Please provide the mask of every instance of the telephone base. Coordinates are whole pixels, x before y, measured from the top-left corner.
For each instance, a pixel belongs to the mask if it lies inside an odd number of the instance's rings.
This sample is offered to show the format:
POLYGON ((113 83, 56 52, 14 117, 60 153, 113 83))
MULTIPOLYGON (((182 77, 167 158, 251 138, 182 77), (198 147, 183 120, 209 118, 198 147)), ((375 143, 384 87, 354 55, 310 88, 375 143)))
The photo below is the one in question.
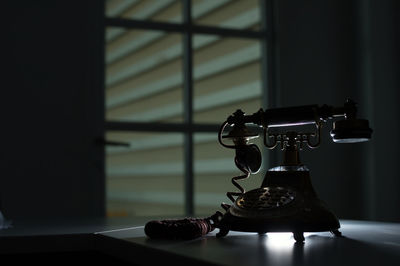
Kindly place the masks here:
POLYGON ((336 217, 317 196, 311 184, 308 168, 303 167, 301 171, 278 171, 271 169, 267 173, 261 188, 254 189, 240 195, 235 202, 226 212, 223 216, 218 225, 220 231, 216 237, 222 237, 228 234, 229 230, 237 231, 262 233, 275 232, 293 232, 295 240, 299 242, 304 241, 303 232, 318 232, 327 231, 331 232, 336 236, 342 236, 339 231, 340 225, 339 221, 336 217))

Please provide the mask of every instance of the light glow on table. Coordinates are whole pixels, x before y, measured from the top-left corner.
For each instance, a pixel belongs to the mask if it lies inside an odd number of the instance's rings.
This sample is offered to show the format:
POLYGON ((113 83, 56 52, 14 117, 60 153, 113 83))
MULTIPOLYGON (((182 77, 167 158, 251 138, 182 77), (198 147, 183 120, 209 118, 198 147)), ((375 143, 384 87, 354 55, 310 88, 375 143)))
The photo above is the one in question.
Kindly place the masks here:
MULTIPOLYGON (((265 238, 264 241, 264 245, 267 250, 274 253, 278 252, 279 253, 283 254, 288 253, 288 254, 292 252, 295 244, 299 244, 301 245, 304 243, 296 243, 296 242, 293 236, 293 233, 267 233, 265 238)), ((306 238, 305 243, 307 240, 307 236, 311 235, 311 233, 304 233, 304 237, 306 238)))

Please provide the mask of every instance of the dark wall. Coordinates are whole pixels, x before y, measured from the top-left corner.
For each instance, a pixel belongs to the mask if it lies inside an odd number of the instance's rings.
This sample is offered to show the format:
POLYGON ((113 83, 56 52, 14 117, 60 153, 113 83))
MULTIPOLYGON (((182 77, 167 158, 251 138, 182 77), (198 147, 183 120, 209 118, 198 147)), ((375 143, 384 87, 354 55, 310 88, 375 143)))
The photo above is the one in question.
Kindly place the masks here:
POLYGON ((399 96, 398 70, 399 66, 397 46, 399 33, 395 33, 395 1, 364 1, 308 0, 306 1, 275 1, 278 7, 277 20, 278 24, 277 33, 279 43, 280 101, 279 105, 284 106, 310 104, 327 104, 341 106, 346 98, 351 98, 359 103, 360 116, 368 118, 374 131, 373 138, 370 143, 348 144, 334 144, 329 138, 330 124, 323 129, 324 137, 320 148, 312 151, 305 151, 301 154, 303 162, 310 167, 313 183, 319 195, 335 212, 340 218, 357 219, 371 219, 400 221, 400 214, 395 207, 400 205, 399 186, 400 175, 396 168, 396 152, 400 147, 396 135, 400 128, 398 100, 399 96))
POLYGON ((98 216, 104 214, 104 190, 103 147, 95 144, 95 138, 102 138, 103 116, 103 13, 102 1, 47 1, 7 1, 2 4, 2 14, 4 21, 2 43, 6 46, 0 63, 5 67, 2 92, 2 129, 0 199, 2 211, 6 217, 16 221, 22 219, 44 219, 48 218, 98 216))
MULTIPOLYGON (((49 0, 27 1, 7 1, 2 3, 3 29, 2 35, 3 55, 1 61, 3 68, 1 150, 0 209, 10 219, 96 216, 104 214, 104 192, 103 147, 95 144, 95 139, 102 138, 104 113, 103 106, 103 9, 101 1, 53 1, 49 0)), ((340 218, 371 219, 400 221, 399 204, 400 173, 397 169, 400 144, 397 135, 400 131, 398 102, 399 96, 398 20, 395 16, 399 1, 346 0, 305 0, 301 1, 273 1, 277 6, 278 25, 280 101, 277 106, 320 104, 342 105, 346 97, 350 97, 359 102, 360 114, 369 119, 374 130, 373 139, 370 143, 342 145, 332 143, 329 137, 330 126, 324 127, 324 137, 320 149, 302 152, 302 161, 311 168, 312 181, 318 193, 340 218)))
MULTIPOLYGON (((354 51, 355 40, 353 20, 352 16, 354 9, 351 1, 279 1, 279 15, 280 81, 280 104, 284 106, 314 104, 326 104, 338 106, 342 106, 346 98, 350 97, 357 101, 355 85, 356 81, 354 73, 355 68, 354 51)), ((355 218, 362 216, 361 201, 362 193, 357 187, 361 178, 357 163, 353 158, 357 156, 360 144, 352 145, 334 145, 329 136, 331 125, 327 124, 323 128, 323 137, 321 147, 315 150, 306 150, 301 154, 303 163, 310 167, 313 184, 319 195, 335 212, 340 217, 355 218)))
POLYGON ((398 135, 400 131, 400 107, 399 103, 400 97, 400 60, 399 53, 400 23, 399 19, 400 1, 374 1, 360 2, 359 6, 362 13, 358 16, 364 28, 363 33, 360 37, 358 46, 362 53, 358 62, 360 66, 359 86, 365 100, 372 107, 367 110, 373 122, 375 129, 375 139, 366 149, 366 174, 367 178, 365 183, 367 190, 365 200, 370 202, 367 215, 375 219, 400 221, 400 195, 399 191, 400 185, 399 159, 398 152, 400 148, 400 141, 398 135))

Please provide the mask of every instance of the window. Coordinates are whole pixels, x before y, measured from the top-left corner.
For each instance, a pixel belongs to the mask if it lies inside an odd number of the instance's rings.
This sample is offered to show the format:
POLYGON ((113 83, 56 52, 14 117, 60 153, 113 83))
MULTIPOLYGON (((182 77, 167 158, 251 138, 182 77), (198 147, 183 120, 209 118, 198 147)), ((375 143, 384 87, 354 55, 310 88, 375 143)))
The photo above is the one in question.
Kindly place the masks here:
MULTIPOLYGON (((107 212, 108 216, 161 216, 208 215, 219 209, 222 201, 228 201, 225 192, 235 190, 230 179, 238 173, 233 161, 234 153, 218 145, 217 133, 222 122, 239 107, 247 113, 256 112, 259 108, 273 105, 273 47, 271 31, 267 27, 272 27, 271 2, 266 0, 107 0, 106 5, 106 139, 115 145, 106 147, 106 192, 107 212)), ((261 183, 260 178, 253 177, 243 184, 253 188, 261 183)))

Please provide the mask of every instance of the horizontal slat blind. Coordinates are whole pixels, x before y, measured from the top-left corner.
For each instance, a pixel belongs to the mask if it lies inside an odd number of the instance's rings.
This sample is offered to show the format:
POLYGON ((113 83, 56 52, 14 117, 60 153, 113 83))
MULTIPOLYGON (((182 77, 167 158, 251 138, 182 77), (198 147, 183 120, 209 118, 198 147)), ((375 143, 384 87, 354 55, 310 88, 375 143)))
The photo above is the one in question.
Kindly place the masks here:
MULTIPOLYGON (((168 33, 161 31, 117 28, 109 27, 106 31, 106 120, 110 121, 139 122, 183 122, 183 82, 182 57, 183 51, 182 36, 177 33, 168 33)), ((107 140, 128 142, 130 147, 107 147, 106 169, 107 173, 107 206, 109 215, 183 215, 183 134, 175 133, 130 132, 107 132, 107 140)), ((231 113, 240 108, 249 113, 256 112, 261 106, 260 49, 260 41, 252 39, 224 38, 214 35, 194 35, 193 36, 193 86, 194 90, 193 109, 193 122, 198 123, 214 123, 221 124, 231 113)), ((225 193, 235 189, 230 182, 231 177, 238 173, 233 161, 234 153, 219 146, 216 133, 196 133, 194 137, 195 211, 200 214, 218 210, 221 199, 226 201, 225 193)), ((259 27, 260 18, 257 0, 197 0, 192 2, 192 15, 194 23, 201 25, 255 30, 259 27)), ((107 16, 179 23, 182 19, 181 1, 161 0, 139 0, 121 1, 107 1, 107 16)))

